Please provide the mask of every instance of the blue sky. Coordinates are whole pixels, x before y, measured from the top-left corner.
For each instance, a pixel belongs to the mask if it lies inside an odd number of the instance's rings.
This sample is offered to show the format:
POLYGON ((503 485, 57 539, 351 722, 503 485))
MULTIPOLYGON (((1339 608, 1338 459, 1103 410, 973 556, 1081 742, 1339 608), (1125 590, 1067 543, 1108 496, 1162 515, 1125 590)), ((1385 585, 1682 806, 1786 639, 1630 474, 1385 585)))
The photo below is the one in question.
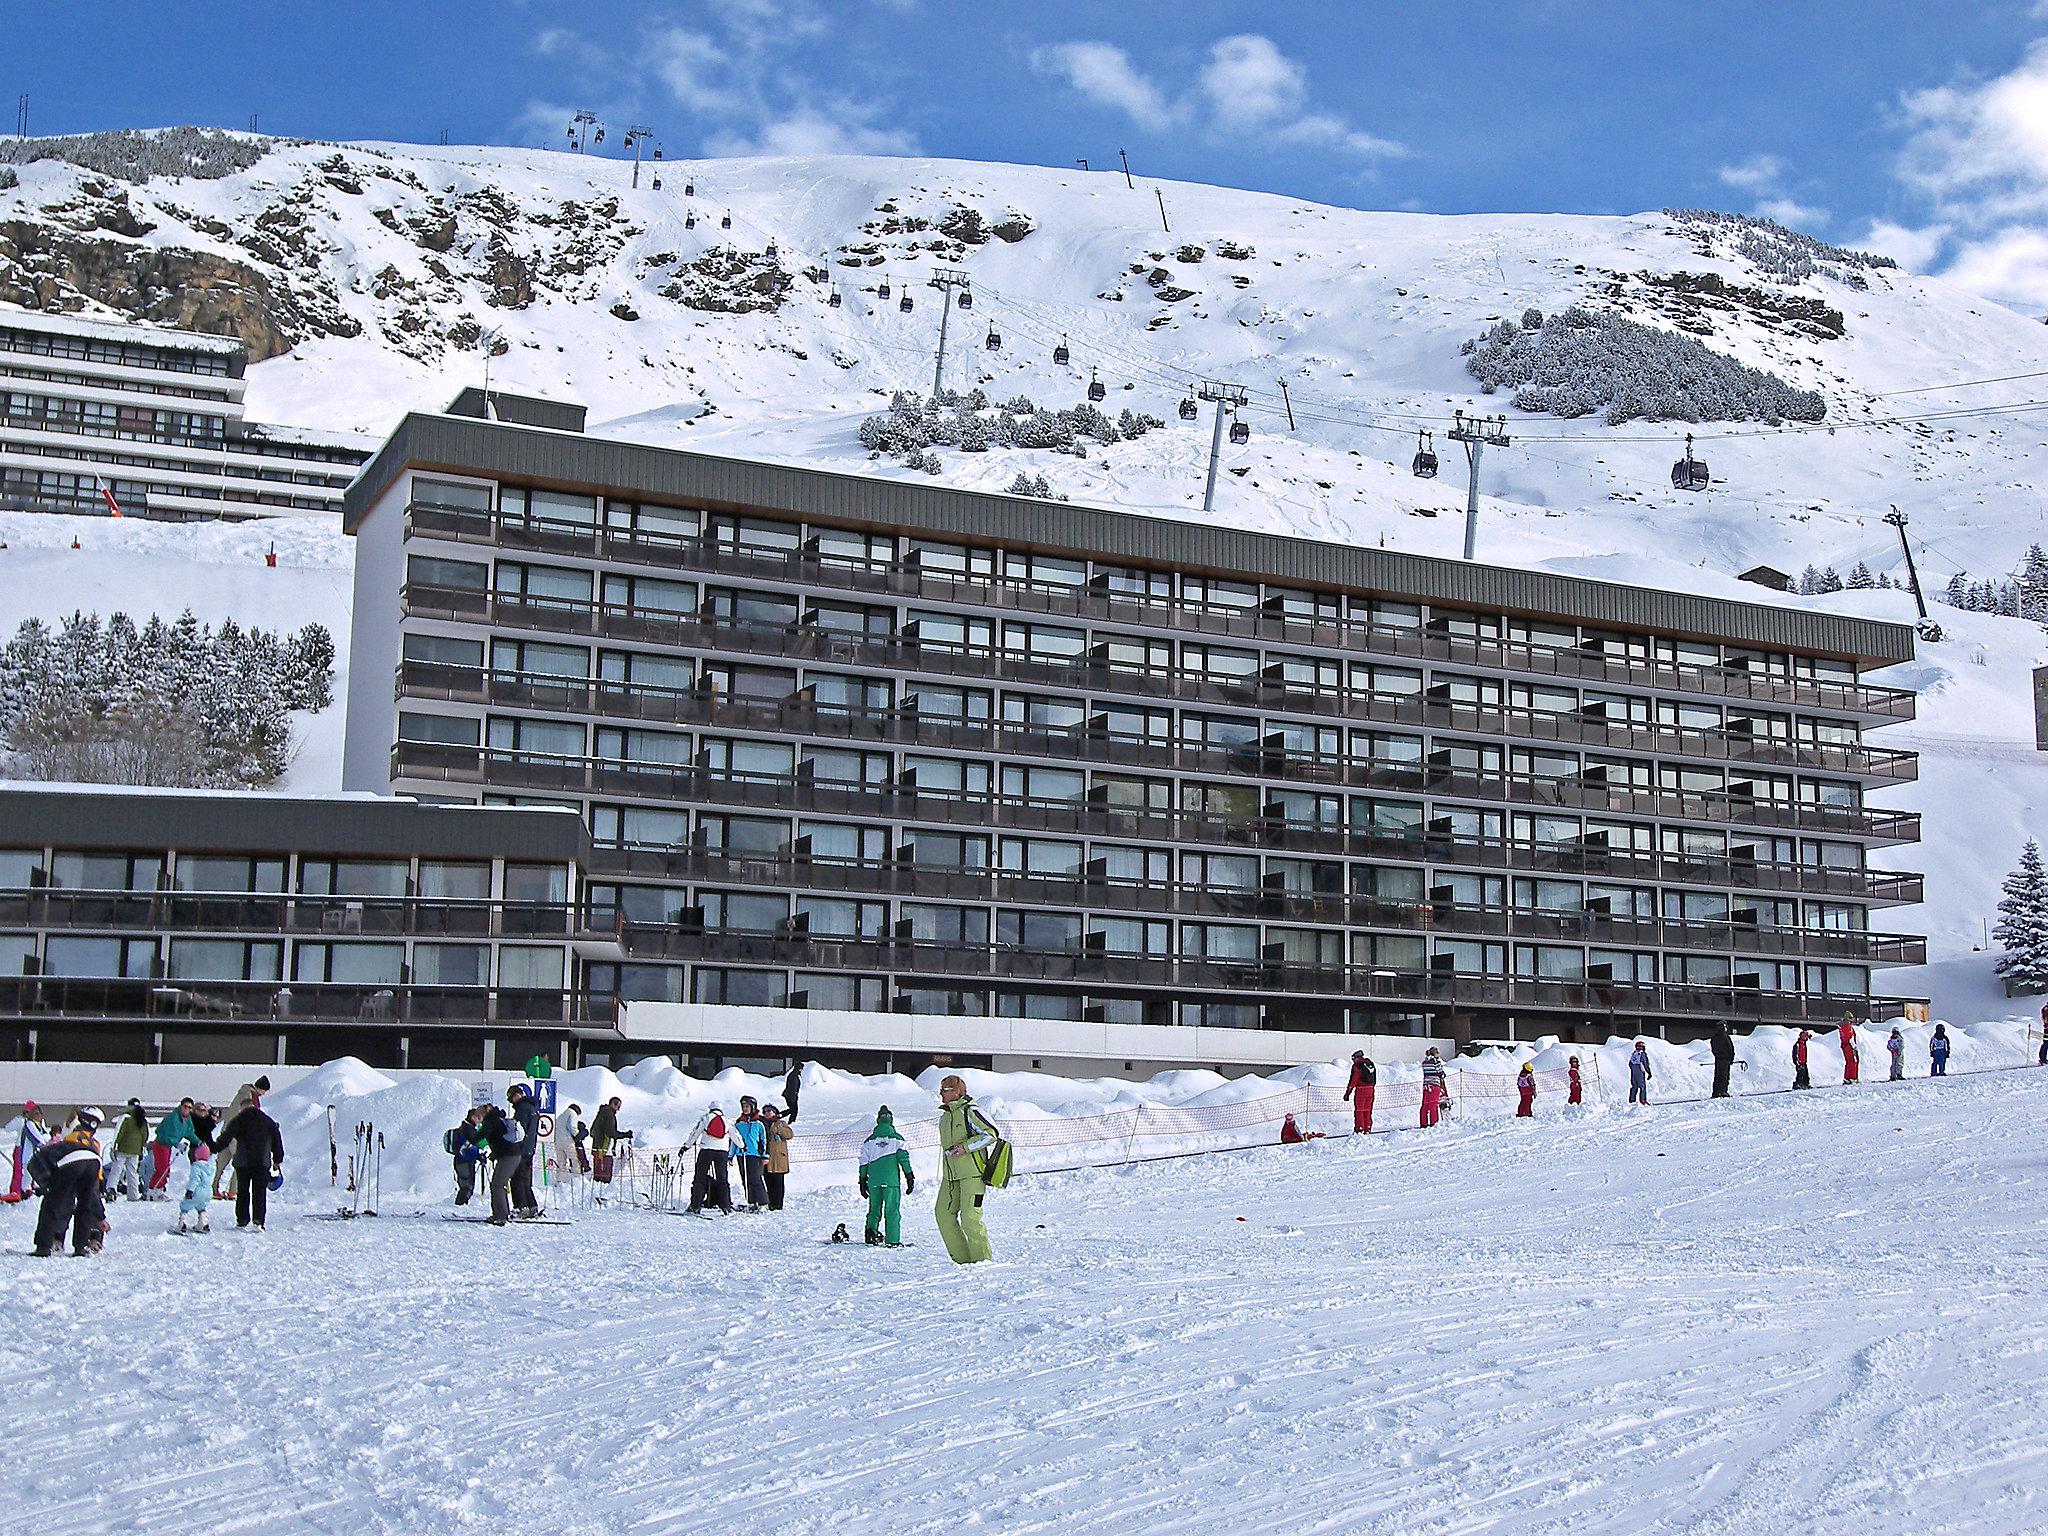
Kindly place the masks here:
POLYGON ((107 0, 91 7, 17 6, 8 18, 0 94, 29 94, 32 133, 195 122, 321 137, 557 145, 574 108, 651 124, 670 155, 840 150, 1060 164, 1113 162, 1122 147, 1140 173, 1272 190, 1358 206, 1450 211, 1626 212, 1680 203, 1765 212, 1832 240, 1881 248, 1922 270, 1942 270, 1997 297, 2048 310, 2048 0, 1870 0, 1680 3, 1537 0, 1521 4, 1342 3, 1245 5, 1206 0, 989 7, 946 0, 724 0, 720 4, 434 0, 213 1, 190 9, 107 0))

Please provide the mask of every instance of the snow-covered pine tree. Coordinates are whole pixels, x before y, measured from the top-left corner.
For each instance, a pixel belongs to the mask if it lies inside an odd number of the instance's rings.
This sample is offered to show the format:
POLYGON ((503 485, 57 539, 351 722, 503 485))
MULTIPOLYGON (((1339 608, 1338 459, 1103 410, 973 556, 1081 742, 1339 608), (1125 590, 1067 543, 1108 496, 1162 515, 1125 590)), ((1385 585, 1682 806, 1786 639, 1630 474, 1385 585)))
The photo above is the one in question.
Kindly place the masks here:
POLYGON ((1845 583, 1848 590, 1864 590, 1874 588, 1877 584, 1876 579, 1866 562, 1859 560, 1853 568, 1845 583))
POLYGON ((1799 595, 1813 595, 1821 590, 1821 573, 1815 564, 1807 563, 1798 580, 1797 591, 1799 595))
POLYGON ((2037 841, 2028 838, 2015 869, 2006 878, 1998 908, 2000 916, 1991 933, 2005 952, 1995 968, 2016 991, 2029 994, 2048 993, 2048 882, 2037 841))

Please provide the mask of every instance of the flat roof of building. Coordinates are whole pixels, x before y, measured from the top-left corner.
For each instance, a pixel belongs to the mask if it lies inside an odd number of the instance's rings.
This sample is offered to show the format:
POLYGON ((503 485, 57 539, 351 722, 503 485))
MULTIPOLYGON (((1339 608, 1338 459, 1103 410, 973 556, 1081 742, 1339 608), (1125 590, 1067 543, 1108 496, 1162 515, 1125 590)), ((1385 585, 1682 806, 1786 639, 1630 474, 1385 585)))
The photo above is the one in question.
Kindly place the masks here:
POLYGON ((142 322, 112 322, 69 313, 52 314, 0 304, 0 326, 52 334, 69 335, 130 345, 141 345, 181 351, 217 353, 239 358, 246 357, 246 345, 240 338, 199 333, 142 322))
POLYGON ((1854 660, 1866 668, 1911 660, 1916 636, 1911 626, 1781 605, 1762 604, 1261 532, 1103 508, 750 460, 458 416, 414 412, 404 418, 343 494, 344 528, 353 534, 372 506, 407 469, 502 477, 576 492, 618 494, 715 510, 779 513, 823 524, 983 541, 1050 554, 1172 567, 1308 587, 1349 591, 1854 660))
POLYGON ((587 860, 591 842, 580 814, 569 808, 423 804, 409 798, 355 794, 305 795, 0 781, 0 847, 135 851, 156 848, 225 853, 289 851, 363 857, 511 858, 542 861, 587 860))

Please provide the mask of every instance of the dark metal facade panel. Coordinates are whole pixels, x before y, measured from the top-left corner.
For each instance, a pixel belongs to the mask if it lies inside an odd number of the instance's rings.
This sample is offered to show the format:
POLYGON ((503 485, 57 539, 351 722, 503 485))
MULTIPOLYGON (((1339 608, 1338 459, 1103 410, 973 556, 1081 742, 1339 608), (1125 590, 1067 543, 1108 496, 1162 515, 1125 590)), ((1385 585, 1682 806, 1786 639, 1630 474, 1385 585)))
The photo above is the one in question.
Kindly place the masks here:
POLYGON ((584 430, 588 413, 586 406, 493 389, 487 396, 481 387, 469 386, 460 391, 446 411, 450 415, 579 433, 584 430))
POLYGON ((304 798, 230 792, 161 794, 84 789, 0 789, 0 848, 56 847, 81 850, 136 851, 173 848, 188 852, 253 853, 295 852, 366 857, 510 858, 587 863, 591 845, 581 816, 572 811, 517 807, 434 806, 403 799, 304 798))
POLYGON ((1042 552, 1144 564, 1584 623, 1855 660, 1874 667, 1912 659, 1915 632, 1900 624, 1244 530, 1108 509, 991 494, 799 467, 712 457, 681 450, 416 412, 408 415, 344 495, 345 526, 353 533, 365 512, 407 468, 473 474, 732 510, 757 510, 846 525, 995 542, 1042 552))

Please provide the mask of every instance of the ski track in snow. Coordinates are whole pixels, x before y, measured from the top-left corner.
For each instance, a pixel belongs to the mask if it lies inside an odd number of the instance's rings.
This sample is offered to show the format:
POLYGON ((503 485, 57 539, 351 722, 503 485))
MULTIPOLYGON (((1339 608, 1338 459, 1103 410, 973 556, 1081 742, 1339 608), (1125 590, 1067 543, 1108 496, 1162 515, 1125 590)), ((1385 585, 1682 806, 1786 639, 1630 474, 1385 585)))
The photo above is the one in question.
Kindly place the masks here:
POLYGON ((2048 1222, 2039 1209, 2041 1073, 2018 1071, 1631 1112, 1607 1110, 1026 1180, 989 1200, 998 1264, 955 1271, 935 1237, 926 1187, 907 1202, 908 1250, 879 1253, 817 1241, 854 1208, 850 1194, 801 1196, 786 1215, 703 1222, 624 1212, 506 1233, 396 1215, 337 1227, 286 1215, 266 1237, 159 1238, 163 1208, 118 1207, 108 1254, 95 1264, 24 1258, 30 1210, 0 1215, 0 1270, 19 1326, 0 1349, 7 1461, 0 1493, 36 1533, 562 1531, 574 1536, 640 1536, 743 1526, 781 1531, 1524 1532, 2019 1532, 2048 1530, 2043 1294, 2048 1222))

